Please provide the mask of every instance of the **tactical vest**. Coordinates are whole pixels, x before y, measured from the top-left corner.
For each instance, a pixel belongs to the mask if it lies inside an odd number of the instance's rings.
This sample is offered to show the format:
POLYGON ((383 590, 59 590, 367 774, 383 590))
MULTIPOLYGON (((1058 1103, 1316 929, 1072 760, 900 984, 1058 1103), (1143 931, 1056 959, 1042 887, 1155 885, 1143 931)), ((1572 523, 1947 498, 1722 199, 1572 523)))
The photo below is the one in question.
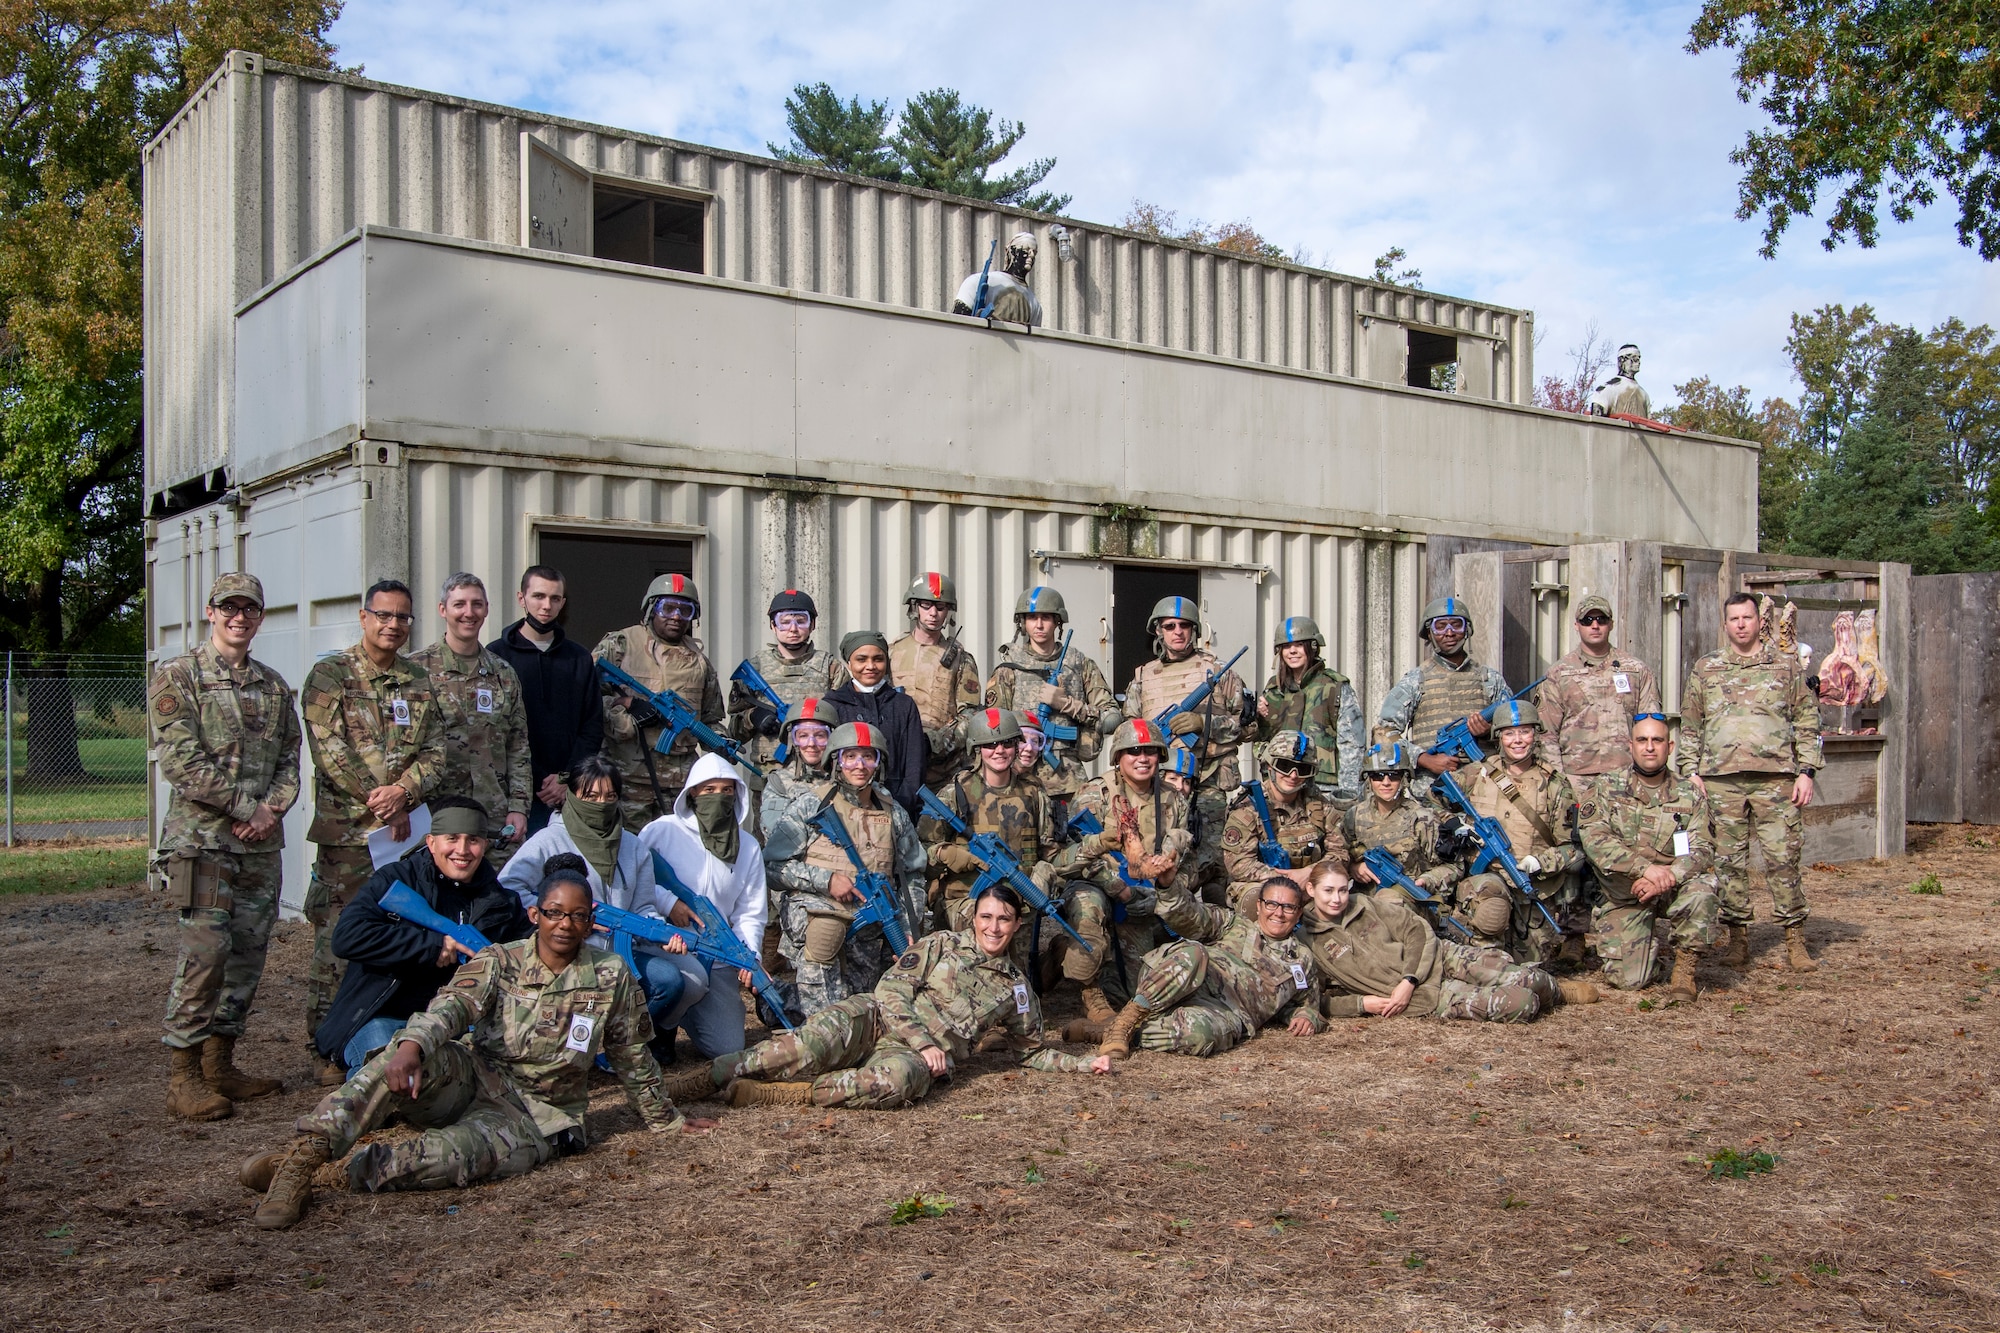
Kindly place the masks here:
POLYGON ((1551 838, 1538 831, 1526 811, 1534 810, 1555 838, 1566 837, 1567 811, 1549 811, 1546 802, 1548 784, 1552 775, 1546 767, 1537 762, 1518 778, 1507 770, 1503 759, 1494 755, 1478 768, 1478 781, 1467 784, 1469 798, 1480 813, 1499 821, 1517 856, 1540 853, 1551 848, 1551 838))
MULTIPOLYGON (((996 669, 991 692, 995 706, 1021 711, 1031 707, 1045 681, 1042 676, 1055 661, 1038 657, 1023 634, 999 650, 1000 666, 996 669), (1029 670, 1018 670, 1006 663, 1017 663, 1029 670)), ((1086 765, 1100 754, 1105 738, 1097 729, 1096 718, 1076 719, 1065 717, 1060 720, 1077 726, 1079 734, 1077 741, 1057 741, 1045 738, 1045 743, 1067 763, 1054 779, 1065 792, 1073 792, 1082 781, 1068 772, 1071 757, 1086 765)), ((1078 701, 1086 701, 1089 693, 1086 663, 1091 660, 1073 648, 1064 659, 1057 683, 1064 693, 1078 701)))
POLYGON ((1415 799, 1406 794, 1385 813, 1372 796, 1365 796, 1347 812, 1346 820, 1351 830, 1350 855, 1357 859, 1368 850, 1379 846, 1389 850, 1412 876, 1434 867, 1427 821, 1415 799))
MULTIPOLYGON (((894 834, 893 815, 885 807, 861 808, 852 804, 843 793, 836 792, 829 802, 846 828, 866 870, 890 876, 894 866, 894 834)), ((803 857, 808 865, 838 873, 854 873, 854 866, 844 850, 823 836, 814 835, 803 857)))
MULTIPOLYGON (((1167 662, 1156 658, 1138 667, 1127 700, 1127 713, 1133 712, 1133 694, 1138 698, 1136 715, 1152 719, 1170 707, 1178 704, 1202 684, 1210 672, 1219 670, 1221 661, 1205 650, 1197 650, 1181 661, 1167 662)), ((1212 692, 1208 701, 1195 711, 1211 724, 1205 731, 1201 754, 1202 765, 1201 784, 1229 791, 1241 784, 1236 759, 1235 720, 1230 711, 1212 692), (1217 733, 1231 738, 1225 741, 1212 739, 1217 733)))
MULTIPOLYGON (((624 650, 622 668, 653 691, 672 690, 693 710, 700 711, 710 666, 697 641, 691 638, 678 645, 670 645, 658 639, 645 625, 623 629, 624 650)), ((676 753, 694 750, 694 737, 684 734, 675 746, 676 753)), ((654 727, 644 742, 649 745, 657 738, 659 728, 654 727)))
POLYGON ((1485 676, 1478 664, 1469 660, 1462 669, 1452 670, 1432 652, 1420 669, 1420 695, 1407 738, 1409 744, 1422 751, 1435 743, 1439 730, 1451 722, 1484 708, 1488 701, 1485 694, 1485 676))
POLYGON ((788 706, 808 697, 821 697, 833 687, 835 661, 833 655, 822 649, 816 649, 796 662, 786 660, 774 645, 767 645, 757 656, 755 664, 773 690, 788 706))

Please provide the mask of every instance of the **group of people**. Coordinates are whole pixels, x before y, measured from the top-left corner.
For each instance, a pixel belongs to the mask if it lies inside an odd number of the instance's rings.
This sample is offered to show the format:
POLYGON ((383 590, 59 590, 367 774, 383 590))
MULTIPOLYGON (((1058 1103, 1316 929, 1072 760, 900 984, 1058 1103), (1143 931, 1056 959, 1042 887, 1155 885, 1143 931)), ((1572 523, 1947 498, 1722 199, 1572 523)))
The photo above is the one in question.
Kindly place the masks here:
MULTIPOLYGON (((1747 966, 1748 841, 1759 840, 1792 967, 1806 968, 1799 822, 1819 759, 1817 708, 1794 658, 1763 645, 1756 600, 1741 594, 1725 606, 1727 644, 1689 674, 1676 747, 1652 671, 1611 644, 1611 605, 1594 596, 1576 606, 1578 648, 1555 665, 1530 704, 1469 656, 1472 618, 1448 597, 1423 610, 1424 660, 1389 691, 1373 731, 1310 618, 1280 623, 1271 678, 1257 692, 1204 647, 1196 604, 1164 597, 1149 618, 1154 651, 1119 696, 1071 636, 1059 592, 1031 587, 1015 602, 1015 635, 986 677, 958 638, 953 581, 927 572, 908 589, 906 634, 855 631, 823 650, 812 597, 787 589, 767 609, 773 638, 723 683, 697 636, 701 596, 686 575, 664 574, 646 590, 638 621, 586 651, 562 634, 563 575, 538 565, 520 580, 520 619, 482 646, 488 595, 470 573, 445 582, 440 642, 405 656, 415 603, 403 583, 378 582, 363 599, 360 642, 311 668, 301 709, 315 782, 307 1027, 328 1093, 288 1145, 242 1165, 264 1227, 296 1223, 320 1169, 344 1156, 348 1189, 430 1188, 508 1176, 585 1146, 585 1082, 594 1062, 618 1078, 650 1130, 681 1128, 679 1103, 893 1108, 919 1099, 974 1051, 1012 1050, 1037 1071, 1106 1073, 1134 1049, 1212 1056, 1277 1023, 1306 1036, 1335 1018, 1408 1014, 1517 1022, 1596 997, 1586 940, 1595 934, 1598 982, 1694 1001, 1697 952, 1728 930, 1723 966, 1747 966), (598 916, 611 908, 663 924, 613 952, 598 916), (377 867, 369 834, 406 841, 419 806, 430 822, 421 844, 377 867), (1042 1002, 1073 981, 1082 1016, 1050 1034, 1042 1002), (743 946, 726 962, 686 943, 711 919, 743 946), (392 1112, 425 1131, 393 1145, 353 1145, 392 1112), (746 994, 758 994, 768 1040, 749 1045, 746 994), (678 1032, 697 1059, 676 1069, 678 1032)), ((299 718, 287 683, 248 654, 264 610, 259 581, 243 572, 218 578, 207 603, 208 641, 157 670, 149 699, 162 773, 173 788, 158 859, 184 934, 166 1021, 172 1115, 209 1120, 280 1086, 234 1066, 278 901, 282 817, 298 796, 299 718)))

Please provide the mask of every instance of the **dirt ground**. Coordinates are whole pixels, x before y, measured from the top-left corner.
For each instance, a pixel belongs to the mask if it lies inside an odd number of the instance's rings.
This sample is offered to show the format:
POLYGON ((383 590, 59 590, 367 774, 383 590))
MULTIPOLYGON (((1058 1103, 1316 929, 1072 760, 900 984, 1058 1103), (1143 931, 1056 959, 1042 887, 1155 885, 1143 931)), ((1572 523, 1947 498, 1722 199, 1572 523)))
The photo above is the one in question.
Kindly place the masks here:
POLYGON ((1705 968, 1697 1004, 1643 1008, 1629 995, 1520 1028, 1408 1019, 1342 1024, 1319 1038, 1273 1034, 1215 1061, 1140 1055, 1109 1078, 1034 1076, 985 1056, 919 1108, 890 1114, 723 1110, 713 1132, 662 1139, 643 1132, 613 1084, 596 1091, 592 1151, 495 1187, 375 1197, 323 1193, 295 1231, 259 1233, 233 1171, 242 1155, 281 1142, 314 1100, 299 1023, 308 931, 282 926, 241 1064, 287 1075, 291 1088, 212 1126, 167 1124, 157 1022, 176 952, 170 919, 138 890, 0 899, 0 1123, 12 1146, 0 1192, 0 1238, 16 1249, 0 1292, 0 1328, 232 1330, 290 1326, 405 1330, 982 1328, 1697 1329, 1992 1329, 1996 1320, 1994 1016, 2000 997, 2000 830, 1915 829, 1910 858, 1809 872, 1816 974, 1780 971, 1778 932, 1755 927, 1756 966, 1744 977, 1705 968), (1775 1155, 1773 1171, 1715 1180, 1701 1159, 1720 1147, 1775 1155), (892 1202, 916 1194, 948 1196, 943 1215, 892 1225, 892 1202), (1943 894, 1909 892, 1930 871, 1943 894))

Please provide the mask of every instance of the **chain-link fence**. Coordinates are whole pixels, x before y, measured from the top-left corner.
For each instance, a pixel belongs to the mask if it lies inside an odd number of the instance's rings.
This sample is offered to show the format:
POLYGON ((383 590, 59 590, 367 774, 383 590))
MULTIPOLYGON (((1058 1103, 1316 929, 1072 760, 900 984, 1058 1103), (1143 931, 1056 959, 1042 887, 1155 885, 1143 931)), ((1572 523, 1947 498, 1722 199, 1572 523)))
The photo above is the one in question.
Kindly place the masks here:
POLYGON ((146 836, 147 805, 147 663, 143 656, 6 654, 4 695, 0 695, 0 736, 5 738, 5 844, 73 838, 146 836))

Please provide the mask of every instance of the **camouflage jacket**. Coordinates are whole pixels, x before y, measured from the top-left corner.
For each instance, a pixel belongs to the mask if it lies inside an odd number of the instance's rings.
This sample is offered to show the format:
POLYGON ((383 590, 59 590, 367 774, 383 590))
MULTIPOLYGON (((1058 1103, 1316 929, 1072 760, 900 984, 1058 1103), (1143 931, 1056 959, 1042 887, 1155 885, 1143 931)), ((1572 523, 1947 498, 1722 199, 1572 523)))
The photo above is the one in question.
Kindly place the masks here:
POLYGON ((437 789, 440 793, 470 795, 488 812, 490 831, 497 834, 509 813, 527 813, 534 789, 523 690, 513 667, 482 646, 473 659, 462 658, 441 641, 412 654, 410 659, 430 674, 443 721, 445 771, 437 789))
MULTIPOLYGON (((842 805, 835 800, 838 784, 834 779, 815 783, 791 806, 802 836, 796 853, 779 862, 769 846, 765 851, 767 868, 775 862, 782 890, 828 896, 834 865, 850 870, 851 862, 808 822, 829 804, 838 811, 842 805), (812 864, 813 859, 825 861, 830 865, 812 864)), ((897 890, 912 902, 922 903, 928 858, 912 819, 879 783, 873 789, 876 806, 888 812, 891 822, 891 876, 897 890)))
POLYGON ((944 785, 936 794, 966 823, 971 833, 962 836, 952 832, 942 821, 928 815, 918 822, 918 832, 929 857, 932 877, 941 880, 946 900, 963 899, 983 872, 965 849, 973 835, 996 833, 1028 871, 1057 853, 1060 830, 1056 829, 1048 794, 1038 785, 1016 775, 1006 788, 989 789, 980 773, 966 771, 944 785), (954 869, 952 861, 965 861, 954 869))
MULTIPOLYGON (((1053 771, 1063 792, 1073 792, 1083 779, 1082 766, 1094 760, 1101 751, 1104 735, 1124 718, 1099 665, 1087 655, 1073 647, 1063 661, 1057 683, 1063 696, 1051 709, 1051 720, 1076 726, 1079 734, 1076 741, 1047 740, 1048 749, 1062 761, 1062 767, 1053 771), (1066 784, 1059 780, 1066 775, 1074 779, 1066 784)), ((1046 673, 1055 663, 1055 657, 1038 655, 1025 635, 1020 635, 999 650, 1000 661, 986 683, 984 705, 1026 713, 1037 706, 1046 673)))
POLYGON ((1367 851, 1379 846, 1389 850, 1413 879, 1434 869, 1444 869, 1446 882, 1453 883, 1463 876, 1461 867, 1442 861, 1438 853, 1439 811, 1406 790, 1396 803, 1385 812, 1374 797, 1368 794, 1342 814, 1342 829, 1351 861, 1357 864, 1367 851))
POLYGON ((767 886, 773 894, 785 891, 779 872, 781 864, 799 856, 805 848, 809 832, 806 821, 816 813, 823 799, 822 792, 830 778, 823 772, 816 774, 805 772, 801 759, 794 756, 786 766, 772 771, 760 796, 758 810, 767 886))
POLYGON ((1358 793, 1361 781, 1359 771, 1367 741, 1367 729, 1357 695, 1348 679, 1319 661, 1309 667, 1303 680, 1291 689, 1281 688, 1277 673, 1265 684, 1262 697, 1271 711, 1257 723, 1257 737, 1261 742, 1286 729, 1300 731, 1318 747, 1317 784, 1348 800, 1358 793))
POLYGON ((1640 712, 1661 712, 1661 693, 1653 673, 1641 660, 1615 651, 1604 657, 1589 657, 1578 647, 1551 666, 1534 699, 1544 728, 1543 749, 1566 775, 1598 775, 1630 768, 1630 720, 1640 712))
MULTIPOLYGON (((1194 713, 1204 723, 1196 744, 1200 747, 1199 785, 1232 792, 1242 781, 1237 754, 1243 731, 1243 709, 1248 688, 1233 668, 1219 676, 1210 695, 1194 713)), ((1223 664, 1220 659, 1204 648, 1197 648, 1186 658, 1169 661, 1157 657, 1138 666, 1125 692, 1124 712, 1127 717, 1155 719, 1184 700, 1223 664)))
POLYGON ((1436 712, 1423 709, 1426 667, 1448 682, 1455 676, 1467 677, 1460 682, 1464 696, 1445 710, 1444 722, 1512 696, 1503 673, 1468 658, 1456 667, 1433 652, 1427 652, 1428 662, 1405 673, 1384 697, 1378 719, 1404 735, 1409 743, 1425 750, 1434 743, 1440 725, 1435 718, 1427 716, 1419 727, 1419 714, 1436 712))
POLYGON ((261 802, 282 818, 298 798, 300 734, 293 691, 278 673, 252 658, 240 669, 227 667, 207 640, 193 652, 161 662, 148 689, 152 739, 162 776, 172 787, 159 842, 161 852, 199 848, 243 852, 272 852, 284 847, 282 823, 265 842, 249 845, 234 836, 232 822, 249 820, 261 802))
POLYGON ((402 1038, 416 1041, 426 1056, 472 1028, 468 1041, 481 1067, 483 1091, 515 1100, 532 1116, 545 1139, 568 1129, 584 1134, 588 1074, 601 1052, 649 1131, 676 1130, 684 1121, 665 1093, 658 1065, 647 1047, 655 1034, 638 982, 617 954, 586 945, 563 972, 552 975, 539 956, 534 936, 518 941, 490 946, 462 964, 425 1011, 410 1018, 402 1038))
MULTIPOLYGON (((832 652, 811 647, 805 657, 793 662, 783 657, 776 643, 768 643, 750 661, 788 708, 808 697, 821 697, 851 679, 844 665, 832 652)), ((728 734, 745 746, 759 764, 771 767, 779 743, 777 738, 757 733, 752 713, 762 698, 732 679, 727 695, 728 734)))
POLYGON ((1397 902, 1356 892, 1337 921, 1320 916, 1315 905, 1308 903, 1299 934, 1330 983, 1323 1010, 1330 1019, 1364 1016, 1363 997, 1387 997, 1408 975, 1419 981, 1405 1012, 1416 1015, 1435 1014, 1442 998, 1444 944, 1426 919, 1397 902))
POLYGON ((1682 776, 1745 773, 1796 773, 1802 768, 1822 765, 1822 748, 1817 696, 1805 684, 1805 671, 1794 657, 1763 646, 1747 657, 1727 648, 1703 657, 1688 674, 1681 702, 1681 726, 1674 758, 1674 770, 1682 776))
POLYGON ((962 765, 965 750, 961 720, 963 710, 977 705, 981 698, 980 672, 973 654, 954 637, 935 645, 919 644, 913 634, 905 634, 889 647, 890 682, 908 695, 917 706, 929 746, 930 761, 926 769, 926 782, 934 785, 962 765), (948 654, 953 665, 944 666, 948 654))
MULTIPOLYGON (((1114 892, 1120 885, 1118 871, 1108 854, 1125 852, 1126 835, 1136 835, 1147 854, 1173 852, 1184 857, 1195 841, 1189 829, 1192 801, 1156 778, 1151 793, 1135 793, 1126 783, 1116 768, 1085 783, 1069 807, 1072 820, 1085 811, 1095 816, 1103 827, 1103 832, 1087 835, 1063 848, 1052 861, 1058 873, 1071 878, 1087 879, 1108 892, 1114 892)), ((1175 876, 1167 875, 1158 882, 1161 889, 1171 885, 1175 876)), ((1128 868, 1135 877, 1140 873, 1127 856, 1128 868)))
POLYGON ((1615 907, 1635 903, 1632 882, 1650 866, 1670 865, 1676 886, 1712 868, 1713 849, 1706 803, 1689 780, 1669 774, 1662 785, 1647 784, 1629 771, 1607 776, 1580 806, 1579 833, 1584 852, 1596 870, 1605 894, 1615 907))
MULTIPOLYGON (((672 690, 695 712, 700 720, 712 727, 725 720, 725 703, 714 668, 697 640, 690 636, 678 644, 669 645, 641 624, 606 634, 592 653, 595 659, 615 664, 653 691, 672 690)), ((605 753, 629 772, 643 770, 643 750, 654 746, 661 729, 657 721, 637 724, 620 690, 604 695, 605 753)), ((675 756, 692 756, 698 750, 694 737, 684 733, 672 748, 675 756)))
POLYGON ((307 836, 318 845, 360 847, 379 822, 364 804, 368 792, 391 783, 405 787, 412 807, 440 791, 446 763, 441 707, 427 671, 401 655, 389 668, 377 668, 358 645, 315 662, 301 691, 304 725, 314 767, 314 817, 307 836))
MULTIPOLYGON (((1269 788, 1265 788, 1277 840, 1286 849, 1293 869, 1305 868, 1324 859, 1333 859, 1344 865, 1348 859, 1340 812, 1310 788, 1300 793, 1289 805, 1279 803, 1269 788)), ((1265 833, 1261 819, 1246 791, 1238 793, 1229 811, 1222 836, 1222 853, 1232 896, 1246 886, 1260 884, 1272 873, 1259 856, 1259 844, 1265 833)))
POLYGON ((990 957, 979 949, 972 932, 935 932, 917 941, 878 982, 873 993, 887 1040, 921 1051, 933 1047, 943 1050, 954 1065, 965 1060, 984 1032, 997 1026, 1009 1035, 1011 1050, 1022 1056, 1025 1066, 1043 1072, 1087 1072, 1091 1057, 1069 1055, 1044 1045, 1043 1014, 1029 981, 1008 956, 990 957))
POLYGON ((1252 921, 1235 912, 1182 895, 1172 900, 1162 920, 1181 937, 1204 944, 1207 963, 1226 1003, 1249 1023, 1253 1030, 1273 1022, 1288 1022, 1294 1013, 1305 1013, 1315 1033, 1326 1029, 1322 1011, 1322 977, 1310 950, 1296 933, 1272 940, 1252 921))
POLYGON ((1505 831, 1516 858, 1533 855, 1543 867, 1533 879, 1553 878, 1580 866, 1583 859, 1571 836, 1570 814, 1576 800, 1567 777, 1535 757, 1521 774, 1510 773, 1502 756, 1492 755, 1480 765, 1465 768, 1455 776, 1478 813, 1496 819, 1505 831))

